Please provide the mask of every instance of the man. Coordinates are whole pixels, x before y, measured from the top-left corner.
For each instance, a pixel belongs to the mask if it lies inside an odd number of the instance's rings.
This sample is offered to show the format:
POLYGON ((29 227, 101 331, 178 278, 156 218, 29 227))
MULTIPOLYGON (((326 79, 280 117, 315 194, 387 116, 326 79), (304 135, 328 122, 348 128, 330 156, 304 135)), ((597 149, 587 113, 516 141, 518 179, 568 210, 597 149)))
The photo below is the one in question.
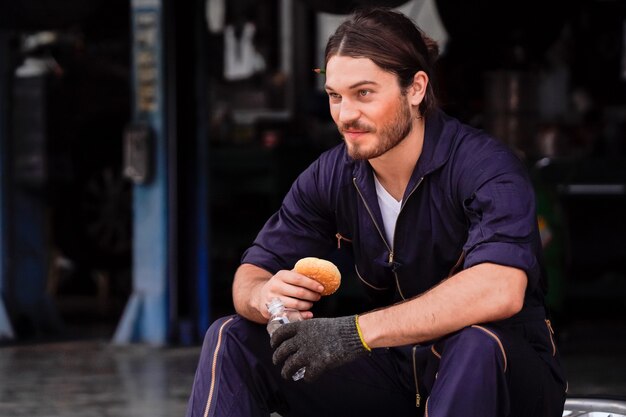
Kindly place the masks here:
POLYGON ((285 416, 512 416, 561 416, 565 397, 565 382, 543 304, 545 288, 532 188, 523 165, 506 146, 482 132, 461 124, 437 110, 430 80, 437 48, 408 18, 392 10, 376 8, 359 11, 339 27, 327 44, 325 76, 331 114, 345 142, 326 152, 297 178, 278 212, 270 218, 246 253, 233 281, 233 298, 238 315, 217 320, 207 332, 189 405, 188 416, 266 416, 274 410, 285 416), (353 317, 313 318, 311 309, 323 288, 316 282, 291 270, 298 259, 306 256, 322 256, 338 246, 354 257, 356 273, 378 308, 353 317), (266 304, 276 296, 288 307, 299 309, 308 320, 287 324, 275 331, 270 342, 263 325, 269 318, 266 304), (304 381, 292 382, 291 375, 305 366, 304 381))

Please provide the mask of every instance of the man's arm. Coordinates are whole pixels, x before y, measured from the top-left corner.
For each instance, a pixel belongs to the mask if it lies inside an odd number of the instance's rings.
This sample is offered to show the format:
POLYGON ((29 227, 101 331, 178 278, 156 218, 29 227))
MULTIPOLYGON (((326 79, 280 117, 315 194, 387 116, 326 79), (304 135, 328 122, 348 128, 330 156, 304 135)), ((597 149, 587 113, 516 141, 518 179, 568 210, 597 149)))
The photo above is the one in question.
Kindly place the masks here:
POLYGON ((314 302, 319 300, 324 287, 317 282, 305 276, 292 271, 282 270, 273 275, 266 270, 254 265, 244 263, 236 270, 232 290, 234 307, 238 314, 252 321, 265 324, 270 317, 266 306, 272 298, 277 297, 281 299, 286 307, 300 310, 305 319, 313 316, 310 310, 314 302))
POLYGON ((527 281, 526 273, 520 269, 487 263, 471 267, 449 278, 427 292, 415 298, 387 308, 370 312, 359 316, 359 324, 365 342, 371 347, 389 347, 421 342, 435 339, 470 325, 504 319, 510 317, 520 311, 523 305, 527 281))

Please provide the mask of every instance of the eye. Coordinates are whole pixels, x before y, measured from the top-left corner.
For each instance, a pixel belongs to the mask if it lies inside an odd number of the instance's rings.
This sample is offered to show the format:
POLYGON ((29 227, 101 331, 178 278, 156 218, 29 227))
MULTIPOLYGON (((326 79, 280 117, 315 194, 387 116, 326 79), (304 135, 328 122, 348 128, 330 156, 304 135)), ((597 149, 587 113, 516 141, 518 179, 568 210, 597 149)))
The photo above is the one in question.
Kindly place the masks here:
POLYGON ((341 95, 338 94, 333 92, 329 92, 328 94, 330 101, 337 102, 341 100, 341 95))
POLYGON ((367 96, 371 95, 372 91, 368 89, 363 89, 358 91, 358 95, 361 97, 367 97, 367 96))

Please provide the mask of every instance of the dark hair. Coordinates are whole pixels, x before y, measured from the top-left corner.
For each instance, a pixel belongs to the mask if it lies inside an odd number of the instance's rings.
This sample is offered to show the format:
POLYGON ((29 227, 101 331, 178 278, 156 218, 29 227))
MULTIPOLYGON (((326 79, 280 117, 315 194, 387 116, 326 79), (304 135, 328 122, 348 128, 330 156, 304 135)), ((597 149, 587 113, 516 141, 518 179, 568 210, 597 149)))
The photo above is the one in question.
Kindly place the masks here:
POLYGON ((424 99, 419 106, 420 113, 424 115, 436 106, 436 99, 432 83, 434 76, 433 67, 439 53, 438 44, 426 35, 406 16, 389 8, 379 7, 357 9, 351 17, 340 25, 328 41, 325 52, 325 65, 334 55, 358 58, 369 58, 377 65, 387 71, 397 75, 399 84, 403 92, 413 83, 415 73, 421 70, 428 75, 429 81, 424 99))

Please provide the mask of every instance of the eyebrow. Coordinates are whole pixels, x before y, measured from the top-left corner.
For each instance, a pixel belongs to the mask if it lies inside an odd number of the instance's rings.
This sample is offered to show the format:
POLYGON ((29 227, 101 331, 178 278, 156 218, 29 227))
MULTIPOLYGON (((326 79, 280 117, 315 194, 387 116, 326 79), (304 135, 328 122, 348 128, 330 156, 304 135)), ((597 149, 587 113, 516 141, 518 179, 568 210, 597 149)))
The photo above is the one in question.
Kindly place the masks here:
MULTIPOLYGON (((379 86, 378 85, 380 84, 376 82, 368 80, 364 80, 357 82, 349 86, 348 89, 352 89, 365 85, 371 84, 379 86)), ((334 91, 334 90, 331 86, 327 85, 325 85, 325 89, 334 91)))

